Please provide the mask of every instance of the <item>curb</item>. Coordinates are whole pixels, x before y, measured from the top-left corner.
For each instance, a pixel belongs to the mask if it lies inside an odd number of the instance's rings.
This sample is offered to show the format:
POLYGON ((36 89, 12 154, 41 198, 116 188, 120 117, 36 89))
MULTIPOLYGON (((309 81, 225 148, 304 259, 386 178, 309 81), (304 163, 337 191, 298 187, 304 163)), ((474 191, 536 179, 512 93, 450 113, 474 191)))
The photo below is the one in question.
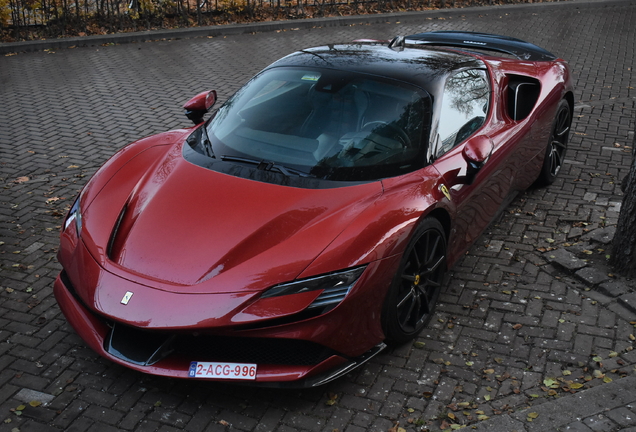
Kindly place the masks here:
POLYGON ((389 13, 370 15, 358 15, 338 17, 302 19, 298 20, 263 22, 244 24, 233 24, 177 29, 165 29, 137 32, 121 33, 102 35, 4 43, 0 43, 0 54, 78 47, 97 46, 105 44, 120 44, 158 40, 173 40, 213 36, 211 37, 295 29, 308 29, 316 27, 330 27, 347 26, 359 24, 375 24, 390 21, 408 21, 420 19, 424 17, 445 17, 460 14, 488 11, 513 11, 529 9, 538 7, 549 8, 573 7, 579 9, 594 7, 598 8, 600 2, 604 7, 636 3, 636 0, 611 0, 599 2, 598 0, 572 0, 543 3, 531 3, 497 6, 488 6, 422 11, 389 13))
POLYGON ((479 432, 508 432, 512 431, 523 432, 541 432, 551 430, 564 430, 589 431, 593 430, 583 426, 582 419, 604 414, 609 411, 636 401, 636 394, 632 391, 636 383, 636 377, 627 377, 605 384, 582 391, 571 397, 557 399, 510 414, 498 416, 472 426, 472 430, 479 432))

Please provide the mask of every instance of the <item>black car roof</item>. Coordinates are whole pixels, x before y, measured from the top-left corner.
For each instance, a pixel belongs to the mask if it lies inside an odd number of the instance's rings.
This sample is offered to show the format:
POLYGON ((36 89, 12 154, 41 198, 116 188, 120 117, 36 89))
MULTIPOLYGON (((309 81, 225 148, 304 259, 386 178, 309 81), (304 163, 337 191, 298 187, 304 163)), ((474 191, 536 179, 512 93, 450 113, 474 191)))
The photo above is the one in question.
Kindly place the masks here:
POLYGON ((466 68, 485 68, 484 62, 470 55, 452 52, 441 49, 433 49, 426 47, 391 49, 387 45, 360 43, 330 45, 302 50, 289 55, 274 63, 269 67, 294 66, 324 68, 370 74, 396 79, 419 86, 431 94, 436 94, 440 84, 446 76, 454 70, 466 68))

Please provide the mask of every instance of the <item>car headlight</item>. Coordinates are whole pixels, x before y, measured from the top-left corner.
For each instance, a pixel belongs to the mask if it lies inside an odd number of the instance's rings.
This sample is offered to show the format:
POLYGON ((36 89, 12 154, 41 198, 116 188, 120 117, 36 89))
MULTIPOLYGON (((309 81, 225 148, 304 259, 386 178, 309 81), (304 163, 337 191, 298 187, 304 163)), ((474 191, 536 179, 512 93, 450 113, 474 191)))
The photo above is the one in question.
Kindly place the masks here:
POLYGON ((77 235, 79 237, 81 232, 82 224, 82 219, 80 209, 80 199, 81 195, 77 197, 77 198, 69 211, 64 223, 64 231, 67 230, 70 225, 74 222, 75 224, 77 235))
POLYGON ((342 301, 359 278, 367 266, 363 266, 330 274, 277 285, 271 288, 262 294, 261 298, 275 297, 311 291, 320 290, 324 291, 307 307, 312 308, 335 306, 342 301))

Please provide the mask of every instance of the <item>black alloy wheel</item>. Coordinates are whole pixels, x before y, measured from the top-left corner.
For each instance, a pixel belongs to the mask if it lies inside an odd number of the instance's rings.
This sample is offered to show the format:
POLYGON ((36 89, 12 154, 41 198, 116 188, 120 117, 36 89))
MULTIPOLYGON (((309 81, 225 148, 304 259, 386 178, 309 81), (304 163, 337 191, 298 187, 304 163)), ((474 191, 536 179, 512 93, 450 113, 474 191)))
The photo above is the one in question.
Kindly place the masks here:
POLYGON ((539 177, 539 183, 546 185, 552 184, 555 180, 563 165, 566 153, 572 119, 571 114, 571 110, 569 104, 566 100, 562 100, 559 104, 553 124, 551 136, 547 147, 544 161, 541 173, 539 177))
POLYGON ((418 227, 412 237, 404 253, 398 269, 384 303, 383 310, 383 325, 387 344, 402 344, 415 337, 426 325, 432 317, 441 288, 446 270, 446 240, 443 228, 439 221, 433 218, 425 218, 418 227))

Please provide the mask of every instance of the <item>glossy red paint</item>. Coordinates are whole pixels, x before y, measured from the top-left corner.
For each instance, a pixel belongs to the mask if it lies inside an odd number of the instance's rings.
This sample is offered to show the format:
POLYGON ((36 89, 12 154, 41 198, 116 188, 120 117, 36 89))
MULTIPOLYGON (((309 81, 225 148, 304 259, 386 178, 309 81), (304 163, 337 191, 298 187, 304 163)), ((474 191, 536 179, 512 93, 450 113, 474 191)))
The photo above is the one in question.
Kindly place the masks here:
MULTIPOLYGON (((137 141, 121 150, 100 169, 80 194, 81 234, 72 223, 61 234, 58 258, 65 271, 55 281, 54 294, 68 321, 92 349, 112 361, 143 372, 173 377, 187 377, 191 361, 208 361, 177 352, 150 365, 135 364, 109 353, 104 345, 113 323, 146 331, 278 340, 308 341, 329 350, 330 354, 311 365, 258 364, 257 383, 319 381, 333 370, 346 370, 385 339, 382 324, 383 304, 412 234, 425 217, 436 217, 446 231, 448 267, 453 265, 516 194, 535 182, 540 171, 558 102, 571 97, 571 79, 565 62, 531 62, 479 56, 485 63, 490 78, 491 104, 485 124, 470 137, 427 166, 404 175, 342 187, 319 189, 289 187, 247 179, 200 167, 183 158, 184 141, 197 127, 169 132, 137 141), (364 272, 337 306, 319 313, 311 312, 311 305, 321 297, 322 289, 281 296, 260 297, 272 286, 350 269, 364 265, 364 272), (534 110, 523 120, 513 121, 508 114, 508 85, 513 76, 531 76, 542 84, 534 110), (122 301, 128 292, 133 294, 128 303, 122 301), (473 169, 474 179, 466 181, 473 169)), ((188 110, 207 110, 216 93, 202 92, 183 106, 188 110)))
POLYGON ((217 94, 215 90, 205 91, 198 94, 191 99, 183 105, 184 110, 197 111, 206 111, 210 109, 215 103, 217 98, 217 94))

